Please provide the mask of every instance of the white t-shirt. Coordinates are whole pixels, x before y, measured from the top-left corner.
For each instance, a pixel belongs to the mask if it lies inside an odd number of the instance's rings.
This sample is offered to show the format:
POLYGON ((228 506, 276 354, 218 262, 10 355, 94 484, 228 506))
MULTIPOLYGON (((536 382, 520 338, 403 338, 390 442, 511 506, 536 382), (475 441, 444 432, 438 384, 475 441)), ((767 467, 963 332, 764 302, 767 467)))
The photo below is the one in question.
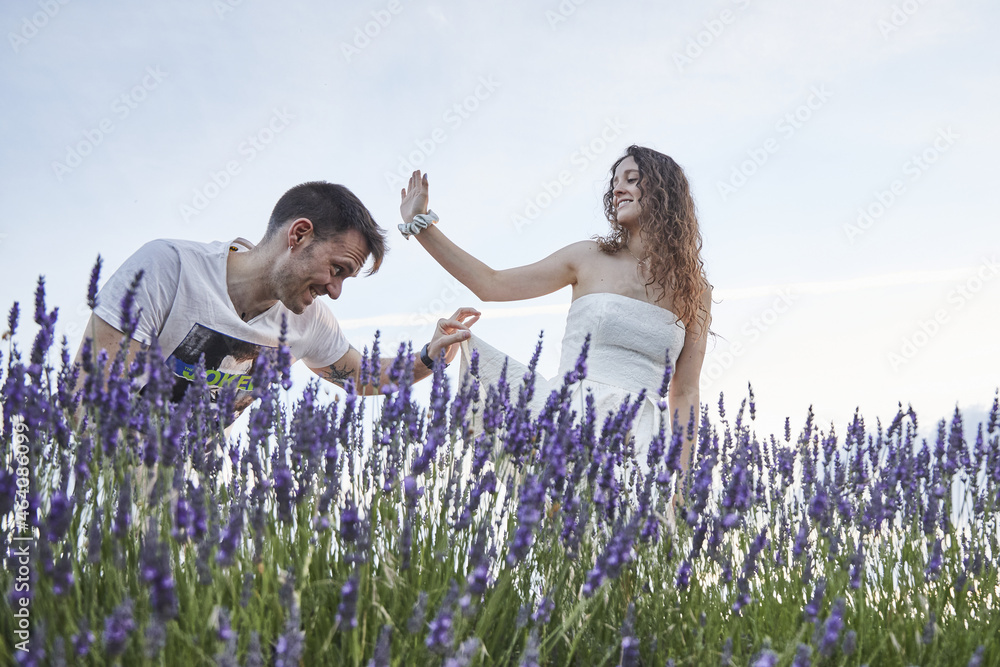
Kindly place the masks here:
MULTIPOLYGON (((278 348, 282 316, 287 320, 287 343, 294 361, 300 359, 313 368, 327 367, 339 359, 351 348, 331 311, 316 300, 297 316, 280 302, 246 323, 240 318, 228 294, 226 279, 228 253, 242 250, 238 241, 203 243, 190 241, 160 239, 147 243, 125 261, 99 292, 95 315, 121 330, 121 303, 138 270, 145 271, 134 299, 133 313, 139 310, 138 326, 132 337, 148 345, 156 337, 170 368, 178 378, 173 398, 179 401, 193 377, 199 359, 204 353, 208 383, 216 394, 223 385, 236 384, 236 415, 251 403, 251 378, 258 354, 263 347, 278 348)), ((230 422, 237 415, 222 418, 230 422)))

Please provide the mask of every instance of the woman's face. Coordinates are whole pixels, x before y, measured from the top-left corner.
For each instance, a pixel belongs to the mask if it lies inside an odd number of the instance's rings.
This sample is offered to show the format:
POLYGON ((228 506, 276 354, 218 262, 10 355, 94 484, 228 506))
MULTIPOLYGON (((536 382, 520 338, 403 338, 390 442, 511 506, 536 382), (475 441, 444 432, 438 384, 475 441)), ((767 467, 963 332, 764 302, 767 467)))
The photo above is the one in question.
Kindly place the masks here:
POLYGON ((612 184, 612 188, 615 217, 618 223, 626 227, 630 227, 638 225, 640 210, 641 210, 640 193, 638 186, 639 172, 637 164, 633 157, 627 156, 615 169, 612 184))

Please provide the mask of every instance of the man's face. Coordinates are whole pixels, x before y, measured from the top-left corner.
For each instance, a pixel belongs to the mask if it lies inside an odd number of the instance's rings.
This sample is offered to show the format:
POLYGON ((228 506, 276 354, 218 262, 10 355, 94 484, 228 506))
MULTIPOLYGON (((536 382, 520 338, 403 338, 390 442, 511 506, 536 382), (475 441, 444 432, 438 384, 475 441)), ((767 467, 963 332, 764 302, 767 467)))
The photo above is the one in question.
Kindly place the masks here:
POLYGON ((334 300, 340 296, 344 279, 357 275, 367 259, 369 253, 363 235, 356 230, 349 230, 327 241, 318 241, 311 234, 299 244, 293 246, 279 282, 278 297, 288 309, 299 315, 319 296, 328 295, 334 300))

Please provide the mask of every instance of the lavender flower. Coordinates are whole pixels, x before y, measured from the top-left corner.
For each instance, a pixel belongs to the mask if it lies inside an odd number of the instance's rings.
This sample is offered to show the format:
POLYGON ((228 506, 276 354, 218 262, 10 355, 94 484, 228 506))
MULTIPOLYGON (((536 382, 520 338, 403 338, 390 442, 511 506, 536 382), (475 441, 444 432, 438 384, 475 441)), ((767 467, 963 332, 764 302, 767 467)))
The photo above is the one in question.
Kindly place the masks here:
POLYGON ((443 667, 469 667, 473 660, 481 645, 481 640, 474 636, 467 639, 461 643, 455 655, 449 657, 443 662, 443 667))
POLYGON ((392 625, 383 625, 380 629, 373 656, 366 667, 390 667, 391 661, 391 647, 392 625))
POLYGON ((101 553, 103 536, 103 532, 101 527, 102 515, 100 511, 95 511, 91 519, 87 534, 87 562, 92 564, 101 562, 101 553))
POLYGON ((613 579, 617 577, 624 566, 635 558, 633 547, 638 531, 638 518, 634 517, 626 526, 619 525, 612 538, 597 560, 594 567, 587 575, 587 579, 582 588, 583 596, 588 597, 593 595, 605 579, 613 579))
POLYGON ((857 545, 855 553, 850 560, 850 587, 855 590, 859 589, 861 584, 862 578, 864 571, 865 559, 863 545, 860 541, 857 545))
POLYGON ((54 544, 60 541, 65 534, 72 519, 72 503, 61 488, 54 493, 50 502, 50 511, 45 523, 46 532, 46 536, 49 542, 54 544))
POLYGON ((245 496, 240 503, 234 505, 231 509, 229 522, 224 535, 218 546, 218 550, 216 554, 216 562, 223 566, 229 566, 233 564, 242 535, 244 524, 243 506, 245 505, 245 496))
POLYGON ((732 663, 733 641, 732 637, 728 637, 724 643, 720 661, 720 666, 725 667, 729 667, 732 663))
POLYGON ((924 628, 922 636, 922 643, 926 645, 933 643, 937 630, 936 617, 933 611, 930 613, 930 617, 924 628))
POLYGON ((537 628, 533 628, 529 634, 523 654, 519 663, 519 667, 539 667, 540 653, 540 642, 537 628))
POLYGON ((339 604, 335 621, 338 628, 343 628, 349 630, 354 629, 357 625, 357 604, 359 589, 359 574, 356 572, 346 580, 341 589, 341 600, 339 604))
POLYGON ((154 530, 150 530, 146 535, 140 559, 141 578, 149 587, 152 607, 155 614, 161 621, 176 617, 178 610, 178 602, 175 590, 175 582, 171 573, 169 548, 158 541, 154 530))
POLYGON ((854 654, 857 648, 857 633, 853 630, 848 630, 845 634, 841 648, 842 653, 846 656, 849 657, 854 654))
POLYGON ((304 649, 304 642, 305 634, 301 628, 301 614, 297 594, 295 590, 294 577, 289 574, 280 574, 283 582, 279 590, 279 600, 282 606, 288 610, 288 615, 285 622, 284 632, 278 637, 275 647, 275 656, 274 663, 275 667, 297 667, 300 663, 304 649))
POLYGON ((407 624, 407 629, 410 634, 419 634, 423 629, 426 616, 426 611, 428 599, 428 595, 424 590, 419 591, 417 600, 407 624))
POLYGON ((532 616, 532 620, 537 624, 544 625, 548 623, 555 606, 553 599, 549 596, 543 596, 532 616))
POLYGON ((545 495, 545 490, 539 475, 529 475, 525 480, 520 490, 520 498, 517 513, 518 525, 507 556, 507 563, 511 566, 515 565, 525 557, 534 540, 534 529, 541 520, 545 495))
POLYGON ((777 653, 770 649, 764 649, 757 656, 752 663, 752 667, 774 667, 778 664, 779 657, 777 653))
POLYGON ((134 604, 130 598, 126 597, 105 620, 104 641, 105 652, 110 656, 117 656, 124 652, 129 636, 137 627, 133 618, 134 604))
POLYGON ((150 621, 147 627, 145 635, 145 653, 147 658, 152 659, 156 658, 162 651, 166 645, 167 635, 166 627, 161 619, 154 616, 150 621))
POLYGON ((837 598, 834 603, 829 616, 821 628, 817 629, 820 633, 818 638, 819 650, 824 657, 829 657, 835 649, 840 638, 840 634, 844 626, 843 617, 846 605, 844 598, 837 598))
POLYGON ((640 644, 639 640, 635 635, 634 624, 635 618, 635 612, 634 603, 630 603, 627 609, 625 621, 621 631, 621 654, 620 667, 638 667, 640 658, 639 653, 639 648, 640 644))
POLYGON ((250 641, 248 646, 245 667, 264 667, 265 662, 258 632, 252 631, 250 635, 250 641))
POLYGON ((126 470, 119 493, 118 500, 118 506, 112 528, 112 534, 121 540, 127 533, 131 519, 131 497, 132 487, 130 475, 126 470))
POLYGON ((448 592, 445 596, 436 616, 432 620, 429 625, 429 632, 425 642, 426 646, 433 651, 443 653, 447 651, 455 641, 452 628, 453 622, 454 604, 458 597, 458 588, 456 583, 452 581, 448 592))
POLYGON ((95 639, 94 633, 90 630, 88 620, 85 618, 80 621, 77 633, 70 638, 73 645, 73 652, 76 657, 81 658, 87 656, 95 639))
POLYGON ((692 571, 692 563, 688 560, 684 560, 679 567, 676 579, 676 585, 678 589, 685 590, 689 584, 692 571))
POLYGON ((52 581, 53 593, 57 596, 62 596, 71 592, 74 581, 73 570, 73 560, 67 557, 63 557, 55 565, 50 574, 52 581))
POLYGON ((934 542, 931 548, 927 565, 925 569, 925 576, 928 581, 936 580, 939 577, 943 560, 942 545, 942 541, 939 537, 934 542))
POLYGON ((662 398, 666 397, 669 391, 669 387, 673 374, 673 364, 672 362, 669 348, 667 348, 665 356, 664 375, 658 393, 658 395, 662 398))
POLYGON ((811 667, 812 663, 811 657, 812 655, 812 647, 806 644, 799 643, 796 652, 795 657, 793 660, 792 667, 811 667))
POLYGON ((822 605, 827 584, 825 577, 817 580, 812 599, 804 608, 803 615, 806 621, 814 623, 817 621, 822 605))
POLYGON ((343 542, 348 543, 352 543, 358 539, 360 519, 357 506, 352 501, 348 500, 345 506, 341 511, 340 520, 340 535, 343 542))

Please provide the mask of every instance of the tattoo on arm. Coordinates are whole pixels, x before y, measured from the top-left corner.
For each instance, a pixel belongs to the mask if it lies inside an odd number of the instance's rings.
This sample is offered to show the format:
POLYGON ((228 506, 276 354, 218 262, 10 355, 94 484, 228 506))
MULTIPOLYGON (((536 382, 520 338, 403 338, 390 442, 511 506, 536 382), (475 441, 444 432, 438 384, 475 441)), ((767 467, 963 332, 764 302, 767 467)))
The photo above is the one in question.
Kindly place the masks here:
POLYGON ((324 369, 321 375, 323 378, 339 386, 343 387, 344 381, 345 380, 354 376, 353 370, 346 363, 339 367, 334 363, 324 369))

